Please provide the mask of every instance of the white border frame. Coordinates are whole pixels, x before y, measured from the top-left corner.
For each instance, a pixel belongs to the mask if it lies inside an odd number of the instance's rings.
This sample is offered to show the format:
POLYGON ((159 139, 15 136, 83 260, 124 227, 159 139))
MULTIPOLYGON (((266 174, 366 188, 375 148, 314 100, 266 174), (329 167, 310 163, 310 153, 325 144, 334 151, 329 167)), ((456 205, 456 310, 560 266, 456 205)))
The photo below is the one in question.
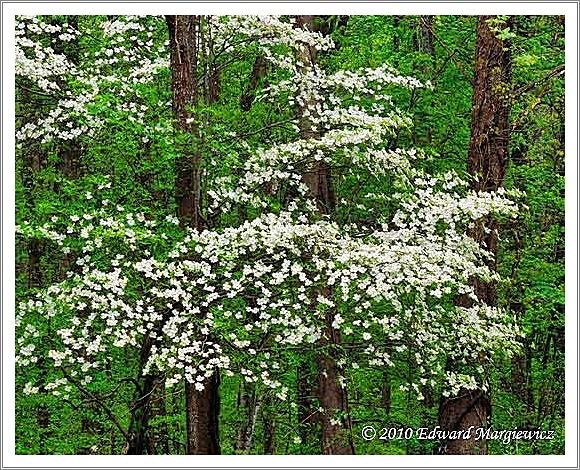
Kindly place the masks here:
POLYGON ((88 468, 135 467, 140 468, 235 467, 239 468, 308 467, 342 468, 346 467, 457 468, 519 467, 526 468, 557 467, 578 468, 578 253, 577 249, 578 223, 578 63, 578 2, 566 2, 300 2, 237 2, 2 2, 2 94, 3 98, 2 115, 2 294, 2 355, 3 359, 2 378, 2 457, 1 468, 88 468), (144 14, 304 14, 388 14, 478 15, 482 14, 529 15, 565 15, 566 49, 566 154, 565 158, 566 178, 565 208, 566 244, 566 454, 562 456, 393 456, 381 455, 333 456, 234 456, 29 456, 15 455, 14 424, 14 271, 14 176, 14 15, 21 14, 135 14, 144 14))

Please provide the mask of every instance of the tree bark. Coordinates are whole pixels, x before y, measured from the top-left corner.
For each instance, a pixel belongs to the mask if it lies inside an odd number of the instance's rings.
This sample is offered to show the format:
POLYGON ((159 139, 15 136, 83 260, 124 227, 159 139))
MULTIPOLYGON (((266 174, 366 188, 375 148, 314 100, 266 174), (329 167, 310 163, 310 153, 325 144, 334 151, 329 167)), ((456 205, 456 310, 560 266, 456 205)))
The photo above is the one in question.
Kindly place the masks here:
POLYGON ((414 33, 414 45, 416 50, 432 56, 435 54, 432 30, 434 23, 434 16, 430 15, 418 16, 418 21, 419 23, 414 33))
MULTIPOLYGON (((478 177, 473 186, 476 191, 496 191, 503 183, 508 153, 510 98, 511 60, 509 44, 497 38, 486 22, 490 18, 482 15, 478 20, 477 28, 476 59, 472 105, 472 114, 471 135, 468 156, 468 173, 478 177)), ((497 223, 490 219, 474 228, 470 235, 495 255, 497 249, 497 223)), ((481 299, 492 305, 496 303, 496 293, 494 284, 475 282, 476 292, 481 299)), ((495 261, 491 267, 495 269, 495 261)))
MULTIPOLYGON (((339 377, 343 371, 337 364, 333 352, 341 340, 339 331, 332 327, 334 312, 328 311, 326 319, 326 330, 320 344, 325 349, 318 358, 319 376, 319 400, 323 411, 320 415, 320 419, 322 431, 322 454, 350 455, 355 453, 351 432, 352 427, 349 413, 347 391, 340 383, 339 377)), ((328 295, 328 288, 323 289, 322 295, 328 295)))
MULTIPOLYGON (((318 415, 321 427, 321 449, 323 454, 354 454, 354 450, 351 433, 346 390, 341 385, 339 379, 341 371, 336 362, 334 353, 340 342, 340 333, 332 327, 334 313, 330 311, 326 315, 324 335, 319 344, 322 352, 317 358, 318 372, 318 398, 323 411, 318 415)), ((313 167, 305 172, 302 177, 318 207, 319 211, 323 214, 329 214, 334 211, 336 204, 336 198, 333 190, 331 172, 329 166, 323 162, 317 162, 313 167)), ((312 123, 309 117, 305 116, 304 109, 299 109, 299 124, 301 139, 313 139, 319 137, 318 133, 312 130, 312 123)), ((298 54, 299 62, 313 66, 316 62, 316 50, 312 47, 304 47, 298 54)), ((314 31, 314 17, 309 15, 297 16, 297 25, 314 31)), ((313 294, 315 299, 319 295, 328 297, 330 293, 329 287, 323 287, 313 294)), ((311 103, 305 103, 306 108, 311 103)))
POLYGON ((131 422, 129 426, 130 430, 129 440, 126 452, 129 455, 141 455, 147 453, 151 454, 152 447, 150 438, 149 421, 151 409, 151 395, 153 392, 154 380, 152 376, 146 376, 142 382, 142 388, 137 391, 138 396, 132 407, 132 415, 131 422))
POLYGON ((205 387, 203 391, 198 391, 190 384, 186 383, 186 454, 220 454, 219 435, 219 397, 218 393, 219 385, 219 376, 215 372, 211 377, 204 382, 205 387))
POLYGON ((390 414, 391 408, 392 397, 391 396, 391 380, 389 372, 385 369, 382 374, 381 393, 381 404, 386 414, 390 414))
POLYGON ((262 395, 259 390, 254 384, 246 383, 242 383, 240 387, 238 401, 238 413, 241 415, 234 449, 237 453, 246 454, 250 453, 254 432, 259 411, 262 405, 262 395))
MULTIPOLYGON (((201 18, 193 15, 170 15, 166 17, 170 39, 170 54, 172 101, 174 118, 179 142, 175 164, 176 176, 176 199, 178 216, 183 226, 191 226, 201 231, 204 227, 204 223, 201 213, 201 156, 199 127, 193 111, 199 100, 197 71, 200 55, 201 18)), ((201 392, 196 390, 193 384, 185 382, 186 408, 186 454, 220 454, 218 425, 219 417, 219 376, 216 372, 203 382, 204 388, 201 392)), ((201 96, 217 100, 217 78, 212 76, 209 82, 204 78, 201 84, 211 86, 212 93, 201 96)), ((204 59, 203 66, 205 71, 212 70, 204 59)))
POLYGON ((274 414, 271 408, 271 404, 267 398, 262 409, 261 415, 263 427, 263 447, 265 455, 271 455, 275 454, 276 450, 276 429, 274 419, 274 414))
MULTIPOLYGON (((477 26, 477 32, 471 130, 467 167, 470 174, 478 176, 473 186, 476 191, 495 191, 502 185, 505 173, 505 165, 508 149, 510 98, 511 64, 509 44, 497 38, 488 23, 489 16, 479 16, 477 26)), ((480 391, 461 390, 458 396, 440 401, 439 421, 444 430, 463 430, 472 425, 477 428, 486 427, 491 410, 488 398, 480 391)), ((489 219, 477 224, 469 233, 472 237, 494 254, 497 250, 497 222, 489 219)), ((442 452, 449 454, 487 454, 487 446, 485 441, 475 441, 475 433, 472 439, 462 440, 449 440, 443 447, 442 452)), ((476 294, 481 300, 490 305, 496 305, 496 290, 493 284, 475 280, 473 284, 476 294)), ((490 267, 495 269, 495 260, 490 267)))
POLYGON ((451 439, 441 443, 440 453, 444 454, 463 455, 480 455, 487 454, 487 445, 485 440, 476 440, 476 433, 475 429, 486 427, 490 410, 489 401, 482 391, 476 390, 461 390, 457 396, 441 400, 439 411, 439 424, 443 430, 452 431, 462 431, 467 430, 472 426, 474 426, 469 439, 451 439))
POLYGON ((202 224, 200 217, 200 164, 201 156, 196 146, 196 138, 198 131, 194 118, 193 110, 197 103, 197 72, 198 52, 197 47, 198 17, 189 15, 167 16, 170 41, 170 55, 172 102, 173 111, 178 138, 177 154, 175 162, 176 180, 176 199, 178 216, 184 225, 201 228, 202 224))
POLYGON ((261 79, 266 75, 267 69, 267 63, 263 55, 258 55, 255 60, 253 65, 249 83, 240 97, 240 108, 244 111, 248 111, 251 109, 255 96, 255 92, 261 79))

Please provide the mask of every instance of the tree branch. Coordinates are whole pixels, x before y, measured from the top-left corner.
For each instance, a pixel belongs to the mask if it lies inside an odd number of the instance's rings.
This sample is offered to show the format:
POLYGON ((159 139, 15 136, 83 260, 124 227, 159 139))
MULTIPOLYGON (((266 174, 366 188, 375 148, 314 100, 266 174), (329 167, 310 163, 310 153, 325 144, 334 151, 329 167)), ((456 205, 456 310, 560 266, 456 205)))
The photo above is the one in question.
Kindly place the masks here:
POLYGON ((564 73, 565 69, 565 65, 561 64, 549 72, 538 80, 529 84, 525 85, 514 91, 514 96, 517 96, 527 92, 535 88, 547 80, 560 74, 564 73))
POLYGON ((90 398, 102 408, 124 437, 129 443, 130 437, 127 431, 123 428, 118 420, 112 411, 97 397, 70 376, 62 366, 61 369, 65 378, 84 394, 90 398))
POLYGON ((271 128, 282 126, 285 124, 292 122, 294 118, 290 119, 288 119, 281 121, 275 122, 264 126, 254 131, 238 135, 237 137, 242 138, 243 138, 254 135, 271 128))

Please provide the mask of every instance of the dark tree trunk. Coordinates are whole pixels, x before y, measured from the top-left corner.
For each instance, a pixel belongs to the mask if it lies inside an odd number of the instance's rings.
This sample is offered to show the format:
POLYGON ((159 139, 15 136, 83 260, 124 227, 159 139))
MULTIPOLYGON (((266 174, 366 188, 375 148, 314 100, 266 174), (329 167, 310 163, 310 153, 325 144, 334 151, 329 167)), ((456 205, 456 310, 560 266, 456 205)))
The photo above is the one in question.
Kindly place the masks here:
MULTIPOLYGON (((509 115, 511 104, 510 88, 511 78, 511 60, 509 44, 497 38, 486 22, 490 17, 482 16, 478 18, 477 31, 476 60, 472 101, 471 134, 468 156, 468 172, 478 178, 474 184, 475 191, 496 191, 503 183, 508 152, 509 126, 509 115)), ((477 241, 495 255, 497 251, 497 222, 490 219, 475 227, 470 234, 477 241)), ((496 292, 494 284, 475 281, 476 293, 480 299, 491 305, 496 304, 496 292)), ((495 268, 495 261, 490 267, 495 268)))
POLYGON ((129 426, 129 441, 127 445, 126 453, 130 455, 141 455, 150 452, 152 444, 150 439, 149 420, 151 412, 151 400, 155 385, 155 378, 150 375, 141 377, 141 372, 149 357, 153 343, 150 337, 146 336, 143 342, 140 354, 140 370, 135 392, 136 394, 135 400, 131 408, 131 420, 129 426))
MULTIPOLYGON (((316 363, 309 357, 305 357, 300 360, 296 369, 297 379, 296 388, 297 386, 298 424, 299 432, 303 445, 307 445, 314 440, 317 426, 319 422, 314 399, 318 394, 317 386, 318 384, 318 372, 316 363)), ((319 137, 319 135, 311 130, 312 123, 303 115, 303 109, 299 107, 297 111, 299 121, 300 137, 306 139, 319 137)), ((302 177, 304 181, 308 186, 313 195, 317 194, 317 169, 313 169, 308 172, 303 172, 302 177)), ((311 64, 315 62, 316 58, 316 52, 314 48, 306 47, 300 51, 298 59, 305 64, 311 64)), ((313 16, 297 16, 297 26, 301 28, 306 25, 309 29, 313 30, 313 16)))
POLYGON ((385 370, 382 375, 381 394, 381 404, 385 411, 388 416, 391 410, 391 400, 392 402, 391 393, 391 383, 390 376, 389 372, 385 370))
MULTIPOLYGON (((491 17, 482 16, 478 18, 472 110, 471 135, 468 156, 468 172, 479 177, 474 184, 474 189, 480 191, 493 191, 503 184, 508 148, 510 100, 511 63, 509 45, 496 37, 486 21, 491 17)), ((490 410, 489 402, 482 392, 462 390, 459 396, 440 401, 439 420, 442 428, 460 430, 467 429, 472 425, 476 427, 486 427, 490 410)), ((469 234, 482 245, 495 254, 497 250, 497 223, 490 219, 479 223, 469 234)), ((441 451, 448 454, 487 454, 486 441, 468 440, 450 440, 441 451)), ((496 305, 496 290, 494 285, 475 280, 473 284, 478 297, 489 305, 496 305)), ((491 267, 495 269, 495 261, 491 267)))
MULTIPOLYGON (((318 371, 318 396, 323 412, 318 415, 321 428, 321 445, 323 454, 355 454, 350 429, 350 421, 348 417, 348 407, 346 389, 341 386, 339 379, 341 372, 335 360, 336 345, 340 344, 340 333, 332 327, 334 313, 328 311, 324 335, 319 344, 322 352, 317 359, 318 371), (340 415, 340 424, 333 424, 332 419, 340 415)), ((317 162, 314 166, 303 173, 303 180, 310 190, 311 196, 317 203, 319 211, 325 215, 334 212, 336 200, 333 188, 330 168, 325 163, 317 162)), ((312 129, 312 123, 308 117, 304 115, 303 110, 299 108, 299 124, 301 139, 313 139, 320 136, 312 129)), ((299 53, 299 59, 303 64, 316 64, 316 50, 311 47, 304 47, 299 53)), ((314 16, 304 15, 297 17, 297 27, 304 27, 314 31, 314 16)), ((319 294, 329 296, 330 288, 321 288, 313 294, 315 299, 319 294)))
MULTIPOLYGON (((131 408, 132 412, 129 428, 129 440, 126 453, 130 455, 139 455, 146 454, 151 455, 160 454, 169 454, 168 431, 166 423, 162 424, 158 432, 151 428, 149 424, 150 419, 156 416, 166 416, 164 388, 156 376, 148 375, 138 379, 136 390, 136 398, 131 408)), ((148 336, 144 341, 141 353, 141 368, 143 368, 149 358, 153 342, 148 336)))
MULTIPOLYGON (((336 199, 333 188, 330 168, 323 162, 317 162, 314 166, 303 173, 302 178, 310 190, 311 197, 316 200, 319 211, 324 214, 329 214, 334 211, 336 204, 336 199)), ((309 117, 304 115, 304 109, 299 108, 298 112, 299 116, 299 121, 300 137, 306 140, 319 138, 320 134, 312 129, 313 125, 309 117)), ((300 52, 300 61, 305 64, 315 64, 317 60, 316 53, 316 49, 312 47, 304 47, 300 52)), ((297 16, 297 26, 304 27, 314 31, 314 17, 309 15, 297 16)), ((304 103, 305 108, 316 103, 304 103)))
MULTIPOLYGON (((37 186, 37 174, 42 170, 42 158, 39 149, 33 145, 25 150, 24 156, 23 181, 23 186, 26 191, 26 198, 25 203, 29 214, 33 214, 35 203, 35 194, 37 186)), ((40 266, 41 259, 43 252, 42 242, 32 237, 27 243, 27 247, 28 261, 27 265, 28 269, 28 288, 37 288, 42 286, 42 274, 40 266)))
POLYGON ((264 449, 264 455, 271 455, 275 454, 276 450, 276 429, 274 419, 274 414, 272 410, 268 399, 266 398, 261 414, 263 427, 264 449))
POLYGON ((198 86, 197 73, 198 52, 197 43, 197 37, 199 21, 197 16, 176 15, 167 17, 170 41, 170 51, 172 103, 178 142, 177 154, 175 163, 176 179, 176 199, 178 215, 183 224, 197 228, 201 228, 202 224, 200 217, 200 165, 201 155, 196 147, 198 131, 193 111, 198 99, 197 90, 198 86))
POLYGON ((415 50, 433 56, 435 55, 434 46, 433 35, 432 31, 434 23, 434 16, 430 15, 423 16, 419 16, 418 19, 419 23, 414 35, 415 50))
POLYGON ((267 64, 264 56, 260 55, 256 57, 253 65, 249 83, 244 92, 240 97, 240 106, 243 111, 248 111, 251 109, 255 96, 255 92, 262 78, 266 75, 267 69, 267 64))
MULTIPOLYGON (((351 432, 351 426, 346 388, 341 386, 339 378, 342 373, 335 360, 335 347, 341 342, 339 331, 332 327, 334 312, 331 311, 327 313, 325 334, 320 342, 324 352, 318 357, 319 377, 319 401, 323 411, 320 415, 320 419, 322 431, 322 454, 330 454, 349 455, 355 453, 351 432), (340 416, 338 425, 331 419, 335 419, 340 416)), ((324 291, 322 295, 326 295, 329 293, 324 291)))
POLYGON ((152 445, 150 438, 149 422, 151 407, 151 395, 153 391, 154 383, 153 377, 148 376, 142 380, 142 387, 138 391, 138 396, 132 407, 132 417, 130 427, 129 441, 126 453, 129 455, 141 455, 147 453, 151 453, 152 445))
POLYGON ((36 239, 30 239, 28 242, 28 279, 28 284, 29 288, 37 288, 41 286, 42 282, 42 275, 40 265, 41 257, 43 253, 42 245, 40 240, 36 239))
MULTIPOLYGON (((462 390, 458 396, 441 400, 439 411, 439 424, 442 429, 450 431, 458 431, 467 430, 473 425, 474 429, 486 427, 490 409, 489 399, 480 391, 462 390)), ((441 443, 440 453, 446 454, 463 455, 476 455, 487 454, 487 446, 485 440, 476 440, 476 433, 473 429, 469 439, 462 439, 450 440, 441 443)))
MULTIPOLYGON (((170 37, 170 52, 172 100, 178 142, 177 155, 175 164, 176 176, 176 197, 178 216, 182 225, 194 227, 199 230, 204 229, 204 223, 201 213, 201 157, 199 125, 193 112, 199 98, 197 73, 200 54, 200 36, 204 33, 201 29, 202 19, 193 15, 181 16, 168 15, 166 18, 170 37)), ((186 454, 220 454, 218 426, 219 408, 219 377, 217 373, 203 381, 204 389, 200 392, 190 383, 185 383, 186 407, 186 454)), ((201 97, 217 99, 217 77, 213 73, 209 82, 204 78, 201 82, 205 89, 210 88, 210 94, 204 93, 201 97)), ((204 71, 213 70, 213 64, 209 64, 206 57, 203 61, 204 71)))
POLYGON ((205 387, 203 391, 198 391, 190 384, 186 384, 186 454, 220 454, 219 435, 219 397, 218 393, 219 385, 219 375, 215 374, 204 382, 205 387))

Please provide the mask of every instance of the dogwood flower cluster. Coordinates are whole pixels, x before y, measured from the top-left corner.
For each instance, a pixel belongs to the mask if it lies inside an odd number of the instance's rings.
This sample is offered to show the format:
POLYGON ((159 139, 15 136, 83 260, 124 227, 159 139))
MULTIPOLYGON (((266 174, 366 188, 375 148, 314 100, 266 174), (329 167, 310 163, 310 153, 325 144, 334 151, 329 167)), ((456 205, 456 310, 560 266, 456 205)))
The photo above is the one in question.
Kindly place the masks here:
POLYGON ((309 191, 302 177, 322 163, 329 168, 351 168, 359 172, 363 170, 375 178, 392 175, 407 182, 414 174, 414 160, 424 155, 419 149, 388 149, 388 142, 400 132, 412 126, 412 120, 394 105, 387 91, 393 86, 411 89, 429 87, 412 77, 401 76, 389 65, 352 71, 325 72, 317 65, 304 60, 303 51, 308 47, 323 51, 333 46, 321 34, 278 20, 247 17, 241 18, 235 17, 215 21, 221 37, 235 37, 239 44, 253 44, 257 38, 262 37, 259 50, 275 67, 285 69, 289 77, 272 83, 258 94, 258 100, 276 101, 299 108, 300 118, 293 121, 293 127, 299 138, 290 142, 282 142, 267 148, 254 148, 246 142, 247 155, 240 159, 243 165, 239 172, 212 181, 208 192, 210 212, 230 210, 238 204, 249 205, 259 208, 267 208, 271 197, 281 190, 293 195, 298 210, 316 210, 316 205, 309 203, 309 191))
POLYGON ((279 16, 265 15, 245 15, 243 16, 210 16, 209 20, 215 35, 215 47, 217 51, 230 52, 234 50, 242 44, 258 45, 259 50, 272 60, 276 58, 281 62, 277 64, 284 68, 293 67, 293 62, 284 59, 285 54, 279 55, 275 52, 276 46, 285 46, 292 50, 297 50, 305 46, 321 51, 329 50, 335 46, 332 39, 317 32, 312 32, 302 28, 295 28, 295 18, 283 22, 279 16))
POLYGON ((54 139, 71 140, 83 135, 91 137, 106 121, 107 117, 100 107, 119 112, 131 111, 130 119, 144 125, 146 106, 137 102, 141 101, 136 85, 148 83, 156 77, 160 70, 166 69, 168 65, 167 43, 160 45, 153 39, 157 32, 157 25, 146 17, 124 17, 99 24, 102 33, 80 30, 67 23, 52 25, 43 17, 32 17, 18 16, 16 26, 16 77, 44 92, 53 99, 50 110, 35 121, 28 122, 19 127, 16 134, 17 140, 20 144, 26 140, 39 140, 44 143, 54 139), (94 52, 75 44, 74 51, 82 56, 73 58, 55 51, 56 43, 66 44, 80 39, 93 41, 97 48, 94 52), (47 37, 51 38, 50 46, 45 42, 47 37))
MULTIPOLYGON (((89 388, 92 375, 102 369, 117 349, 140 349, 145 336, 154 342, 143 372, 163 377, 168 387, 185 379, 201 388, 205 379, 219 369, 226 374, 241 374, 248 382, 260 382, 280 398, 287 396, 289 354, 296 350, 315 351, 325 331, 327 311, 333 312, 332 327, 341 332, 345 341, 338 357, 347 368, 353 362, 373 367, 392 367, 411 351, 417 364, 415 380, 433 384, 446 380, 445 361, 449 357, 468 366, 483 353, 490 358, 499 350, 509 352, 517 346, 517 329, 501 312, 478 301, 469 282, 474 276, 489 280, 495 277, 483 261, 487 253, 467 236, 452 228, 439 233, 434 224, 429 227, 401 223, 416 209, 408 204, 397 213, 398 227, 394 229, 386 225, 364 239, 328 221, 302 222, 291 212, 265 214, 238 227, 199 232, 190 230, 169 244, 166 232, 174 223, 172 217, 160 224, 142 215, 104 208, 94 213, 62 220, 58 216, 39 230, 26 226, 18 228, 22 236, 46 237, 78 254, 67 280, 18 305, 17 324, 19 331, 17 365, 22 368, 38 362, 38 354, 46 354, 57 372, 48 384, 29 383, 26 391, 44 390, 66 394, 67 376, 89 388), (452 298, 459 293, 470 295, 474 303, 470 308, 453 306, 452 298), (164 242, 167 249, 153 255, 151 249, 164 242), (330 287, 329 294, 321 294, 321 287, 330 287)), ((481 208, 476 212, 463 211, 464 220, 493 213, 514 215, 514 205, 506 199, 471 193, 468 198, 456 193, 450 197, 450 214, 439 213, 435 198, 422 200, 424 213, 435 202, 433 218, 446 218, 469 203, 481 208)), ((474 373, 464 375, 480 385, 483 379, 474 373)))
POLYGON ((63 71, 71 68, 72 64, 65 55, 56 53, 52 46, 46 46, 28 36, 53 36, 52 43, 58 40, 68 42, 78 37, 79 33, 67 24, 59 25, 53 25, 42 22, 36 17, 18 17, 15 31, 16 43, 16 57, 15 66, 17 75, 25 76, 37 84, 40 90, 47 92, 61 89, 56 79, 63 71))

